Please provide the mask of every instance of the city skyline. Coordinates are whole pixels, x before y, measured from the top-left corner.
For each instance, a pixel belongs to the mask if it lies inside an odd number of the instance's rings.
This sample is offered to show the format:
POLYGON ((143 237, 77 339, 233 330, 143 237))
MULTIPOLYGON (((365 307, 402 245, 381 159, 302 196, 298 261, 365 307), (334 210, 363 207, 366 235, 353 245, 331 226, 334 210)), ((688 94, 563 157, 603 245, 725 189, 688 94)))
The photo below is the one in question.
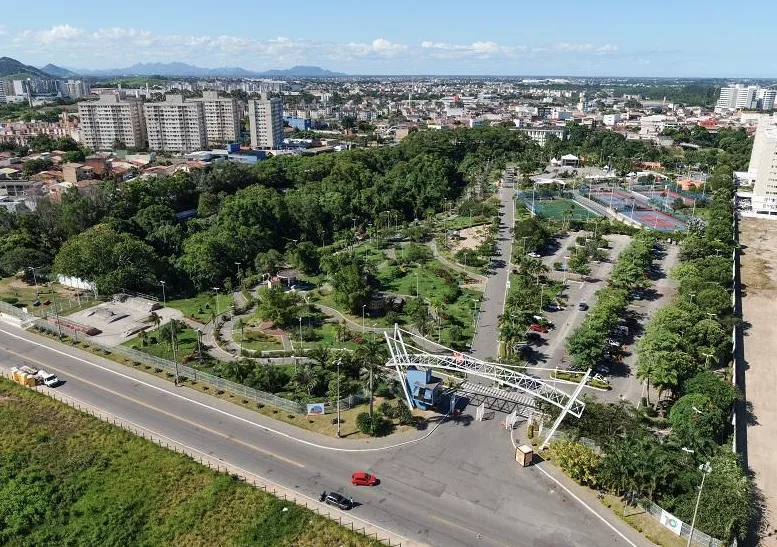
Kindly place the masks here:
POLYGON ((178 6, 140 0, 130 9, 108 16, 102 3, 88 0, 71 3, 72 9, 63 12, 59 3, 40 1, 34 22, 24 23, 27 7, 17 4, 4 7, 5 23, 0 26, 0 48, 4 54, 36 67, 51 63, 73 69, 123 68, 141 62, 182 62, 209 68, 238 66, 253 71, 288 68, 294 65, 316 65, 328 70, 358 75, 557 75, 580 76, 769 78, 771 50, 759 29, 777 14, 777 6, 760 1, 758 19, 744 13, 716 10, 709 3, 702 14, 694 6, 658 0, 644 13, 626 12, 621 5, 609 1, 582 8, 569 0, 558 1, 551 12, 543 5, 516 5, 500 0, 476 11, 462 1, 413 3, 403 0, 364 8, 344 0, 293 8, 278 4, 252 15, 250 8, 237 8, 214 17, 213 6, 199 0, 187 3, 185 12, 178 6), (738 27, 744 29, 733 42, 719 39, 722 34, 738 27), (246 17, 233 16, 244 9, 246 17))

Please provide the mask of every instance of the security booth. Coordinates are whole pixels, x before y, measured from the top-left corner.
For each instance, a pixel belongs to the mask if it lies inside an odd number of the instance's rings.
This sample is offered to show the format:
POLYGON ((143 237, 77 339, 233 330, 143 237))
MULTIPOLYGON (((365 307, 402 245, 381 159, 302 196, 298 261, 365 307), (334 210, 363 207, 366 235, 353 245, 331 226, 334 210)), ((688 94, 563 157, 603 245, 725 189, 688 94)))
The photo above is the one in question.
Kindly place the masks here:
POLYGON ((427 410, 433 408, 438 402, 442 389, 442 379, 432 376, 431 370, 423 369, 409 368, 405 373, 405 379, 412 402, 414 407, 423 410, 427 410))
POLYGON ((526 467, 532 464, 533 458, 533 448, 529 445, 520 445, 516 450, 516 460, 522 467, 526 467))

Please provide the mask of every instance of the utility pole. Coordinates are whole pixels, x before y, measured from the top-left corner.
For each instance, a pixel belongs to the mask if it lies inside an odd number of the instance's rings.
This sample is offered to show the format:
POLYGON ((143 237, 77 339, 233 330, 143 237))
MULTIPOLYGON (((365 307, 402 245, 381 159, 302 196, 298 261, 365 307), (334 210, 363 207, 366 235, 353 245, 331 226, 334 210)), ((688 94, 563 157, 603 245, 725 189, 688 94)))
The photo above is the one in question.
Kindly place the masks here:
POLYGON ((702 479, 699 491, 696 502, 691 525, 691 529, 686 546, 690 547, 692 539, 694 534, 695 524, 697 514, 700 502, 701 495, 703 490, 704 482, 707 476, 712 470, 709 461, 699 466, 699 469, 703 472, 702 479))
POLYGON ((340 438, 341 436, 340 401, 340 368, 341 360, 339 357, 336 362, 337 370, 337 404, 336 402, 337 408, 337 437, 340 438))
POLYGON ((163 297, 163 304, 165 308, 166 306, 166 293, 165 289, 166 281, 162 280, 160 280, 160 283, 162 287, 163 297))
POLYGON ((215 290, 216 296, 216 310, 217 316, 220 315, 219 296, 219 292, 220 288, 218 287, 213 287, 214 292, 215 290))

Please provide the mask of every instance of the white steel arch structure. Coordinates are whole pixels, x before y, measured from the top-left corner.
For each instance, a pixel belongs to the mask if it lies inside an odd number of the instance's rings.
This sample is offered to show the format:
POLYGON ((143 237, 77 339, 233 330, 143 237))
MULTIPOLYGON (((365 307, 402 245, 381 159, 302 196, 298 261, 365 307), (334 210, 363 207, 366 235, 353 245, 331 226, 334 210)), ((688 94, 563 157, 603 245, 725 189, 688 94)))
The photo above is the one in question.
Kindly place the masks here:
POLYGON ((584 411, 585 403, 577 398, 588 380, 591 372, 589 368, 571 395, 556 387, 554 382, 534 377, 505 366, 487 362, 435 343, 401 328, 395 324, 393 335, 386 331, 384 335, 389 348, 390 358, 386 366, 395 370, 403 390, 408 405, 411 409, 413 405, 402 371, 410 366, 449 370, 471 374, 503 384, 524 392, 558 407, 562 410, 541 446, 544 449, 565 416, 569 414, 579 418, 584 411), (411 339, 420 339, 425 346, 433 345, 448 353, 433 354, 406 341, 405 337, 411 339))

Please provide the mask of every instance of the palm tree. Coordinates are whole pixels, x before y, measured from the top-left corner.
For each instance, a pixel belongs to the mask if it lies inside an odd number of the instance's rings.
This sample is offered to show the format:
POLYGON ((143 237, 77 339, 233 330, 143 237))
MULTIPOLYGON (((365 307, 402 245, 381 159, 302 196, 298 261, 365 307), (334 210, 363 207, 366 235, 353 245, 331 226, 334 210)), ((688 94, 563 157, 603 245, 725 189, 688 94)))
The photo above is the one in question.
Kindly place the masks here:
POLYGON ((157 340, 161 339, 160 338, 160 334, 159 332, 162 319, 155 311, 152 311, 148 317, 148 321, 152 323, 156 327, 157 333, 157 340))
POLYGON ((363 342, 356 351, 356 356, 361 365, 360 376, 367 385, 369 393, 369 412, 371 419, 373 415, 373 380, 375 367, 383 364, 387 361, 385 345, 375 340, 369 340, 363 342))

